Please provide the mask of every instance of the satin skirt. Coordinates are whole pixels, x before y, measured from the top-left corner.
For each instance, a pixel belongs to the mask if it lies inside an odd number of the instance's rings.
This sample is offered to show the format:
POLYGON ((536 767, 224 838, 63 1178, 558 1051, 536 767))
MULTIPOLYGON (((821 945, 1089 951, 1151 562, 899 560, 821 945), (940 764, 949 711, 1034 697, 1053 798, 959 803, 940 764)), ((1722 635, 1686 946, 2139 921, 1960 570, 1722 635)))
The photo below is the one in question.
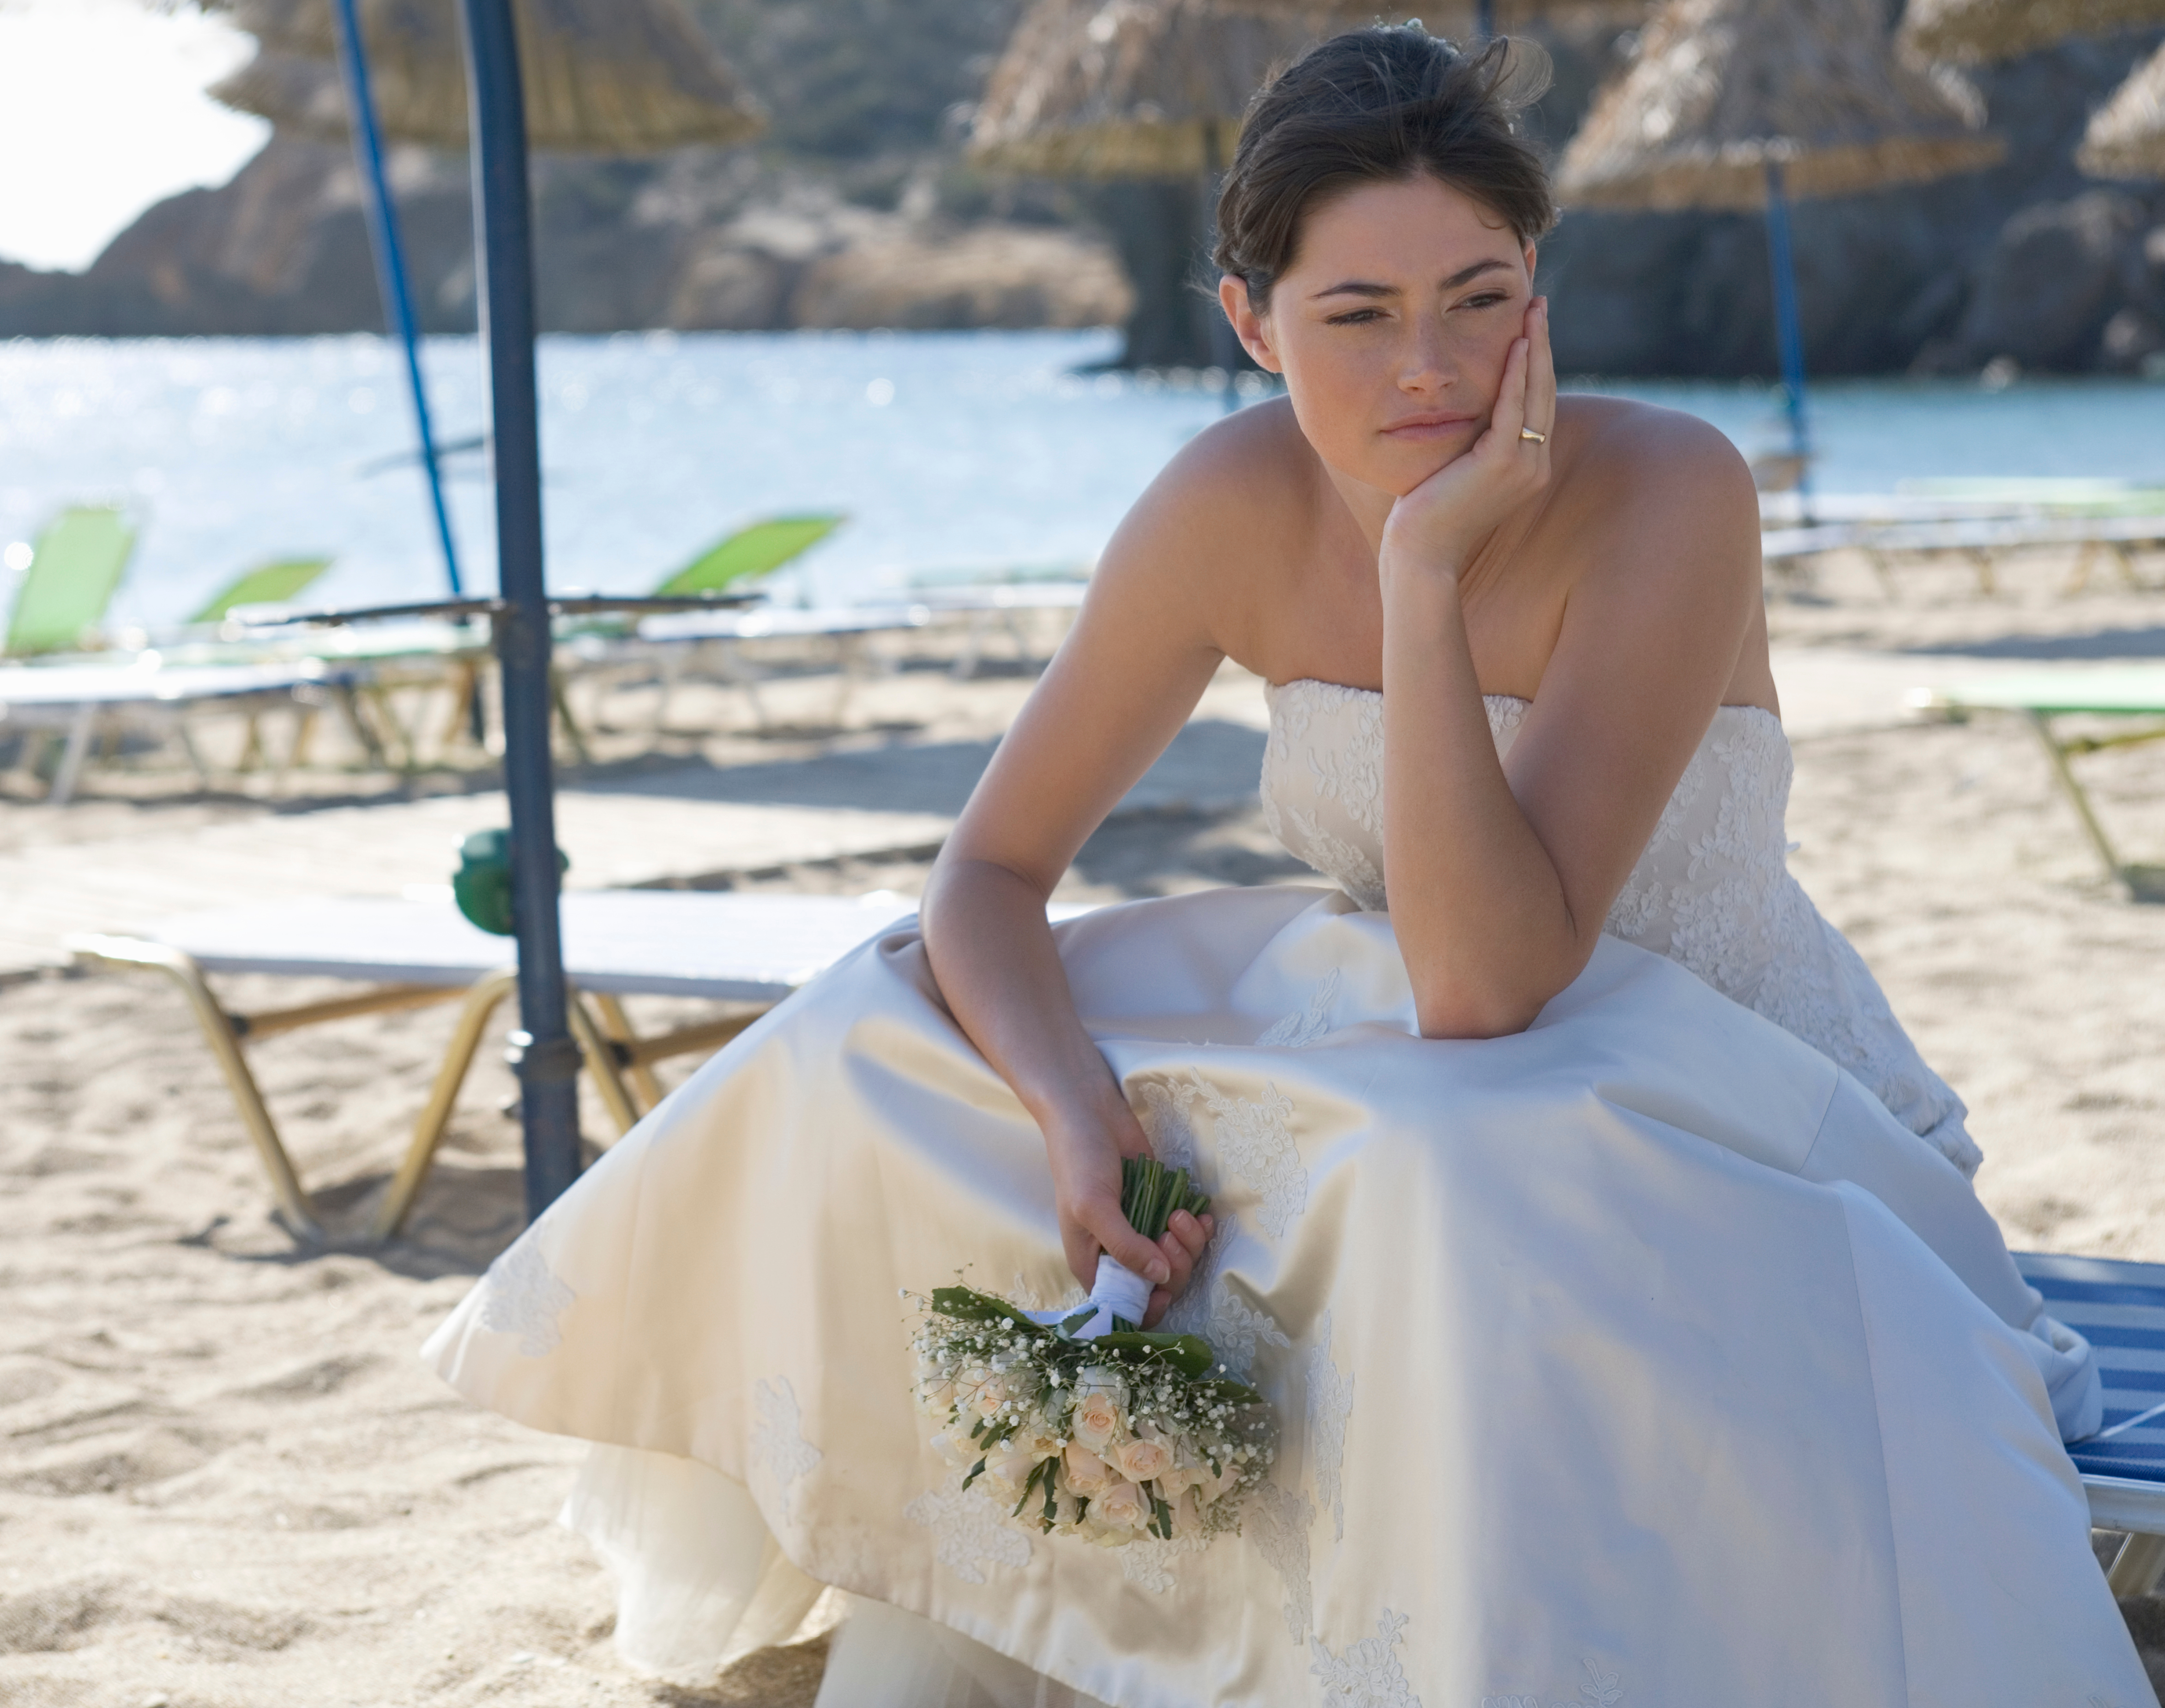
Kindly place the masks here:
POLYGON ((1320 1701, 1452 1708, 2129 1705, 2156 1700, 2089 1547, 2086 1500, 2061 1443, 2096 1428, 2100 1400, 2089 1347, 2044 1315, 1963 1177, 1825 1057, 1661 957, 1610 940, 1524 1035, 1478 1042, 1423 1040, 1390 923, 1331 892, 1231 889, 1104 909, 1056 928, 1077 1005, 1163 1158, 1192 1167, 1214 1198, 1219 1231, 1170 1325, 1202 1332, 1277 1408, 1283 1446, 1236 1537, 1108 1549, 1015 1528, 982 1489, 961 1491, 913 1411, 906 1302, 956 1278, 1042 1306, 1081 1296, 1064 1267, 1040 1134, 946 1012, 913 928, 872 940, 708 1062, 508 1250, 424 1353, 467 1397, 527 1424, 598 1444, 566 1512, 617 1573, 624 1653, 654 1670, 694 1675, 789 1633, 828 1585, 853 1597, 821 1700, 859 1708, 1179 1708, 1320 1701))

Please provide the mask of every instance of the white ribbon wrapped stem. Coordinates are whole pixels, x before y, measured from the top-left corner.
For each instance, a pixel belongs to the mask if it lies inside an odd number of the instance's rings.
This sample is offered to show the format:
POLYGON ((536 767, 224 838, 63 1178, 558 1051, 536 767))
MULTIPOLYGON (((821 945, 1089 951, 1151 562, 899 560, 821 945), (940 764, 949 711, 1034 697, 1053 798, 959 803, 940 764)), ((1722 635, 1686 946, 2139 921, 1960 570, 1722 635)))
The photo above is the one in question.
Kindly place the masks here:
POLYGON ((1151 1283, 1126 1268, 1107 1253, 1101 1252, 1090 1296, 1085 1305, 1027 1313, 1033 1321, 1049 1326, 1066 1321, 1086 1310, 1092 1311, 1091 1318, 1074 1332, 1077 1339, 1094 1339, 1111 1331, 1114 1316, 1140 1327, 1152 1291, 1151 1283))

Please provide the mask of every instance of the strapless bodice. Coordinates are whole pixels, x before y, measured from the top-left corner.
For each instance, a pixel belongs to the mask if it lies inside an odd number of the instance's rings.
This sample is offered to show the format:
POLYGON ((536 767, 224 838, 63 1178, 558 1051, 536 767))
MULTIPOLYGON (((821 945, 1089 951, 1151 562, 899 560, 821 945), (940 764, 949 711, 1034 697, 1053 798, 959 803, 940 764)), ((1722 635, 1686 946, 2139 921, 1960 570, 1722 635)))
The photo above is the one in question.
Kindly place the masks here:
MULTIPOLYGON (((1720 707, 1605 922, 1606 932, 1678 962, 1725 995, 1776 1021, 1862 1078, 1895 1113, 1969 1173, 1982 1158, 1962 1127, 1963 1105, 1920 1058, 1861 958, 1822 918, 1788 871, 1785 813, 1793 773, 1792 753, 1778 719, 1757 707, 1720 707)), ((1260 788, 1267 825, 1290 852, 1339 884, 1365 910, 1385 910, 1383 696, 1377 692, 1303 678, 1267 689, 1272 723, 1260 788)), ((1530 703, 1509 696, 1487 696, 1485 704, 1499 754, 1509 752, 1530 703)))

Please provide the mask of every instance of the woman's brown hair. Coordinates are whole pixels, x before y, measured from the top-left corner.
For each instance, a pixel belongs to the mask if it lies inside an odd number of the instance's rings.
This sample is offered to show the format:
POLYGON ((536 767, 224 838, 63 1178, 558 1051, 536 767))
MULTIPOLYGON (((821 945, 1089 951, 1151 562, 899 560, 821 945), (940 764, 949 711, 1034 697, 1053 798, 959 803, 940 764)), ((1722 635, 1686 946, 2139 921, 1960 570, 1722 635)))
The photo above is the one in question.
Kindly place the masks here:
POLYGON ((1432 177, 1481 203, 1526 242, 1551 229, 1557 213, 1546 164, 1520 129, 1520 116, 1547 85, 1546 56, 1502 37, 1469 54, 1412 24, 1363 29, 1335 36, 1312 49, 1252 97, 1218 203, 1215 264, 1245 282, 1254 311, 1265 312, 1272 285, 1294 261, 1304 218, 1320 202, 1365 183, 1432 177))

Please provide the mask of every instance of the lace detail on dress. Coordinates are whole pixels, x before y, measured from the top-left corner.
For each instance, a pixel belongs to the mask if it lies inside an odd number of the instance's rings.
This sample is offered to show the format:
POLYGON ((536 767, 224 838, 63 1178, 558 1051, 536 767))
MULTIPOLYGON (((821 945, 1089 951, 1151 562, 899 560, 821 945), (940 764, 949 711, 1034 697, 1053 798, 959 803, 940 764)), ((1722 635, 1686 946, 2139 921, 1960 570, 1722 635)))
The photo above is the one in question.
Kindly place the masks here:
POLYGON ((512 1246, 489 1269, 484 1284, 487 1289, 482 1305, 482 1326, 485 1330, 521 1336, 518 1351, 526 1357, 540 1357, 555 1351, 562 1343, 558 1318, 577 1299, 573 1290, 552 1272, 535 1238, 529 1236, 512 1246))
POLYGON ((1242 1178, 1259 1195, 1258 1220, 1273 1239, 1282 1239, 1307 1202, 1308 1177, 1291 1133, 1293 1104, 1267 1083, 1263 1099, 1230 1098, 1192 1071, 1188 1085, 1176 1089, 1184 1101, 1198 1099, 1215 1120, 1218 1154, 1224 1165, 1242 1178))
MULTIPOLYGON (((1678 962, 1716 989, 1809 1043, 1866 1084, 1888 1110, 1970 1175, 1982 1158, 1963 1127, 1963 1104, 1921 1060, 1856 952, 1821 917, 1788 872, 1785 814, 1794 767, 1778 719, 1753 707, 1719 708, 1604 925, 1607 932, 1678 962)), ((1365 910, 1387 909, 1382 838, 1382 695, 1371 691, 1304 680, 1268 690, 1272 723, 1261 785, 1266 821, 1288 850, 1339 884, 1365 910)), ((1529 709, 1529 702, 1493 695, 1484 701, 1499 751, 1509 751, 1529 709)))
POLYGON ((1354 1374, 1350 1371, 1341 1374, 1331 1357, 1332 1316, 1326 1310, 1320 1320, 1316 1343, 1306 1357, 1308 1430, 1311 1439, 1318 1500, 1333 1512, 1335 1540, 1343 1542, 1344 1505, 1341 1480, 1346 1431, 1354 1397, 1354 1374))
MULTIPOLYGON (((1604 1670, 1591 1659, 1583 1659, 1581 1664, 1588 1677, 1578 1684, 1578 1700, 1574 1702, 1550 1702, 1546 1708, 1614 1708, 1623 1702, 1626 1694, 1617 1673, 1604 1670)), ((1481 1708, 1545 1708, 1544 1700, 1536 1694, 1483 1697, 1481 1708)))
POLYGON ((1008 1522, 1008 1514, 980 1488, 962 1489, 960 1473, 951 1475, 941 1489, 924 1491, 904 1508, 904 1516, 914 1523, 932 1531, 937 1559, 965 1582, 981 1586, 988 1582, 988 1565, 1028 1566, 1033 1548, 1028 1533, 1008 1522))
POLYGON ((1323 1681, 1323 1701, 1335 1708, 1420 1708, 1420 1700, 1412 1691, 1396 1649, 1409 1618, 1386 1608, 1377 1621, 1377 1635, 1351 1644, 1342 1654, 1334 1653, 1318 1637, 1310 1645, 1315 1660, 1309 1671, 1323 1681))
POLYGON ((1258 1047, 1306 1048, 1330 1031, 1330 1015, 1340 989, 1341 973, 1334 967, 1312 992, 1303 1010, 1284 1016, 1263 1031, 1256 1041, 1258 1047))
POLYGON ((1291 1641, 1296 1647, 1307 1641, 1312 1622, 1312 1592, 1308 1537, 1316 1513, 1306 1494, 1290 1492, 1273 1482, 1266 1481, 1253 1487, 1243 1515, 1242 1534, 1252 1536, 1263 1558, 1278 1576, 1286 1595, 1283 1609, 1291 1641))
POLYGON ((783 1377, 771 1384, 763 1379, 756 1384, 756 1400, 758 1420, 750 1434, 750 1458, 755 1482, 770 1498, 784 1527, 793 1522, 794 1485, 819 1465, 824 1455, 803 1436, 800 1408, 789 1379, 783 1377))

